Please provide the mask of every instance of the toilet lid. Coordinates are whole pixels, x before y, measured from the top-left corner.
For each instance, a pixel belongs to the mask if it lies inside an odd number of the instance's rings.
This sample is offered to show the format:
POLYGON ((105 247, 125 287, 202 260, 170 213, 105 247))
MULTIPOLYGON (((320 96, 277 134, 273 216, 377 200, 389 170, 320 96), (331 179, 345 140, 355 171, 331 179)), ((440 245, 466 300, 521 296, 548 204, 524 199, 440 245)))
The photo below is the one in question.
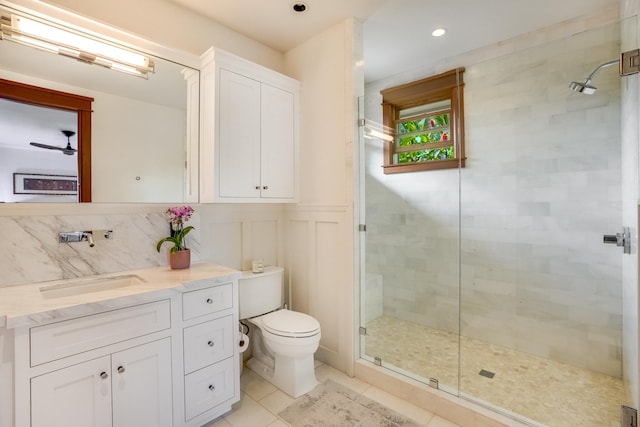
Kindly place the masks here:
POLYGON ((263 328, 267 331, 276 335, 292 337, 307 337, 317 334, 320 328, 319 322, 314 318, 306 314, 285 309, 276 311, 264 316, 262 320, 263 328))

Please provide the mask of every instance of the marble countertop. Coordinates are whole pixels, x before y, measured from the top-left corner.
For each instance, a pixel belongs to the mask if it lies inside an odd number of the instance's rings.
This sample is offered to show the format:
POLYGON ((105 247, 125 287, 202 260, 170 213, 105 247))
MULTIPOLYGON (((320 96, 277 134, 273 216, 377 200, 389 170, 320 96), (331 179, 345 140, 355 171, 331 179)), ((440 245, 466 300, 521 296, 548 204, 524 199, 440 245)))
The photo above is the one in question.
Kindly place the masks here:
POLYGON ((242 273, 237 270, 222 266, 205 263, 197 263, 187 269, 179 270, 172 270, 167 266, 135 270, 92 276, 0 288, 0 327, 13 328, 33 325, 91 314, 98 312, 169 297, 177 293, 182 293, 233 280, 240 277, 242 273), (135 276, 134 283, 122 286, 88 291, 82 288, 88 279, 101 283, 109 283, 109 279, 123 276, 135 276), (68 283, 72 285, 82 281, 81 285, 66 287, 68 283), (41 288, 55 290, 42 292, 41 288))

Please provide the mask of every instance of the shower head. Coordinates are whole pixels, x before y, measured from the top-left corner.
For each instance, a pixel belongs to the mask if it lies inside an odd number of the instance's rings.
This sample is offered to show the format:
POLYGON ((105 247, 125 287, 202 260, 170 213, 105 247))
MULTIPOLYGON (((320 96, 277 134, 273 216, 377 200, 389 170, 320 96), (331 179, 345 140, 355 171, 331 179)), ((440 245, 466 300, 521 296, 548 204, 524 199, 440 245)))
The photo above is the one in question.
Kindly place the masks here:
POLYGON ((580 82, 572 81, 569 86, 572 91, 582 93, 589 95, 594 94, 597 88, 588 84, 586 83, 588 82, 582 83, 578 83, 580 82))
POLYGON ((574 81, 570 83, 569 88, 575 92, 582 93, 589 95, 594 94, 597 88, 589 84, 598 72, 602 69, 610 66, 615 64, 619 64, 620 60, 618 59, 612 61, 607 62, 600 65, 588 76, 584 83, 581 83, 574 81))

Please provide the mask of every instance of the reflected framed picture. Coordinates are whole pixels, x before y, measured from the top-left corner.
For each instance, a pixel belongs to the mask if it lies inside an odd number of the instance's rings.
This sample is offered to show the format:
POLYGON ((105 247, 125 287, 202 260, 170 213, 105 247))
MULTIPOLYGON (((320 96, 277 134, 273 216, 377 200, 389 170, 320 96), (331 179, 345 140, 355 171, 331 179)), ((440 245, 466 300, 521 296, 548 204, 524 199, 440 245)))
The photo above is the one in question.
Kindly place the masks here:
POLYGON ((77 176, 67 175, 39 174, 33 173, 14 173, 14 194, 21 194, 60 195, 78 195, 78 180, 77 176))

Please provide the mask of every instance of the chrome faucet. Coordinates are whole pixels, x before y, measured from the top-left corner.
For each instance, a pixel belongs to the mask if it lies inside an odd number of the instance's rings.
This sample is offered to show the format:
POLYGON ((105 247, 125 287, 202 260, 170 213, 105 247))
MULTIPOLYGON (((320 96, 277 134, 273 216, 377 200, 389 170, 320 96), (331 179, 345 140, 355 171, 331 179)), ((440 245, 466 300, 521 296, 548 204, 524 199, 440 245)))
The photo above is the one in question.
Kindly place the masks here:
POLYGON ((113 230, 90 230, 88 231, 58 232, 58 238, 59 243, 69 243, 87 241, 90 248, 95 246, 94 238, 99 239, 113 239, 113 230))
POLYGON ((93 237, 93 232, 91 231, 86 231, 82 232, 82 238, 80 238, 84 241, 88 241, 90 247, 94 247, 95 245, 93 237))

